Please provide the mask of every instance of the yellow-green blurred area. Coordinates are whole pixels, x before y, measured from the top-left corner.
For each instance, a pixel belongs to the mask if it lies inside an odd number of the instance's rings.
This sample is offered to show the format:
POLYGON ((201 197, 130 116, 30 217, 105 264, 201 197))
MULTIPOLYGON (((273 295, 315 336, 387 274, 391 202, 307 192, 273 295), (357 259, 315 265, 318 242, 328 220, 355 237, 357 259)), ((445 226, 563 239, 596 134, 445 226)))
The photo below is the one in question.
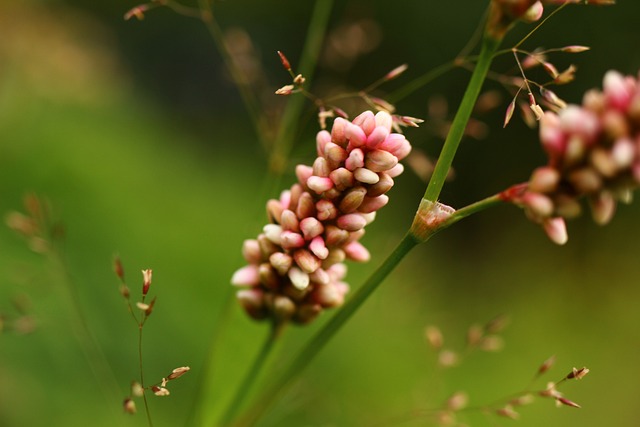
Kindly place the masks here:
MULTIPOLYGON (((169 384, 170 397, 148 396, 154 426, 183 426, 190 419, 209 419, 227 404, 267 333, 267 324, 251 322, 235 303, 229 277, 244 263, 240 251, 243 239, 255 237, 266 221, 265 200, 292 184, 294 164, 314 160, 316 127, 311 104, 305 110, 285 175, 277 185, 266 180, 266 155, 211 38, 202 23, 161 8, 148 12, 144 21, 123 21, 122 16, 137 3, 126 0, 57 1, 5 0, 0 3, 0 214, 23 211, 24 194, 36 194, 51 204, 52 216, 64 226, 64 272, 57 260, 30 251, 28 242, 3 225, 0 235, 0 426, 146 426, 141 398, 136 415, 124 414, 121 405, 131 381, 138 378, 138 329, 126 309, 112 265, 114 253, 121 257, 134 302, 139 300, 143 268, 154 269, 150 296, 158 296, 155 308, 144 328, 144 381, 157 382, 178 366, 191 366, 191 372, 169 384), (199 388, 208 389, 206 402, 197 404, 199 388), (213 372, 204 368, 213 351, 213 372), (91 335, 84 333, 78 307, 91 335)), ((640 393, 640 233, 638 204, 620 207, 611 225, 598 228, 586 214, 569 225, 569 244, 557 248, 516 208, 504 205, 463 221, 412 252, 312 363, 299 380, 261 422, 260 426, 437 426, 428 410, 440 407, 455 390, 468 392, 471 407, 482 407, 528 387, 542 361, 555 354, 558 364, 532 386, 535 391, 582 365, 592 370, 584 380, 567 382, 559 390, 583 408, 559 407, 544 397, 520 409, 518 422, 472 410, 460 414, 458 421, 471 426, 636 426, 640 420, 637 398, 640 393), (425 327, 436 324, 443 331, 445 348, 463 353, 468 326, 485 322, 502 313, 510 317, 502 351, 468 353, 457 367, 441 369, 425 338, 425 327)), ((375 93, 382 97, 455 56, 471 36, 488 1, 371 1, 348 0, 335 4, 311 90, 320 95, 363 88, 403 62, 410 70, 375 93)), ((562 70, 572 63, 578 67, 577 81, 556 91, 564 99, 578 103, 584 90, 601 85, 601 77, 610 67, 634 75, 640 66, 639 5, 622 0, 615 7, 569 6, 522 45, 528 50, 583 44, 593 49, 580 55, 556 54, 551 60, 562 70)), ((274 90, 290 82, 274 51, 284 51, 295 67, 300 58, 313 2, 231 0, 214 2, 215 17, 252 75, 251 88, 269 109, 265 114, 273 126, 286 99, 275 99, 274 90)), ((503 131, 501 118, 511 98, 491 80, 486 86, 503 94, 497 109, 480 118, 490 129, 484 140, 466 139, 454 164, 456 179, 445 186, 441 201, 457 208, 527 179, 532 168, 545 162, 535 134, 517 118, 503 131)), ((356 289, 394 247, 410 224, 425 185, 408 167, 391 192, 391 204, 381 211, 363 239, 373 255, 370 263, 350 266, 348 281, 356 289)), ((445 98, 452 115, 470 73, 458 68, 396 103, 399 113, 427 119, 423 127, 405 132, 416 148, 435 158, 442 142, 429 119, 429 99, 445 98)), ((332 314, 329 310, 310 326, 287 329, 262 381, 281 368, 332 314)), ((496 71, 514 73, 514 61, 507 55, 496 60, 496 71)), ((504 46, 512 44, 534 27, 520 25, 504 46)))

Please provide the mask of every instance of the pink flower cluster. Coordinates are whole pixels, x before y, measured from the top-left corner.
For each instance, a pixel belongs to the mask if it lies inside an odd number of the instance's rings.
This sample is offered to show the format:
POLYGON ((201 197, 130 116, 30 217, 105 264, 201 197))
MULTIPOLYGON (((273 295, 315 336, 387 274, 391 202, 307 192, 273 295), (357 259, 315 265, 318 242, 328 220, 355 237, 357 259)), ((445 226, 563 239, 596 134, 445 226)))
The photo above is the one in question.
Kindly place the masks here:
POLYGON ((298 165, 295 171, 299 182, 281 193, 279 200, 269 200, 266 206, 270 221, 256 239, 245 240, 242 253, 248 265, 235 272, 231 281, 233 285, 247 287, 237 292, 237 299, 252 318, 306 323, 312 320, 325 308, 340 306, 349 287, 342 280, 346 273, 345 259, 363 262, 369 259, 369 251, 358 241, 364 234, 364 226, 374 220, 376 211, 388 203, 387 193, 394 184, 394 178, 403 172, 403 166, 398 162, 409 154, 412 147, 402 134, 392 133, 392 117, 387 113, 366 111, 350 122, 341 118, 335 119, 331 132, 324 130, 317 134, 317 157, 312 166, 298 165))
POLYGON ((629 202, 634 189, 640 185, 640 82, 635 77, 622 75, 615 71, 608 71, 604 78, 602 91, 593 89, 585 94, 582 105, 570 105, 558 113, 546 112, 540 123, 540 138, 549 160, 548 165, 535 170, 526 186, 510 196, 511 200, 523 206, 530 219, 542 224, 552 240, 561 244, 567 241, 564 219, 574 218, 581 213, 580 198, 588 198, 594 222, 605 225, 612 219, 618 201, 629 202))

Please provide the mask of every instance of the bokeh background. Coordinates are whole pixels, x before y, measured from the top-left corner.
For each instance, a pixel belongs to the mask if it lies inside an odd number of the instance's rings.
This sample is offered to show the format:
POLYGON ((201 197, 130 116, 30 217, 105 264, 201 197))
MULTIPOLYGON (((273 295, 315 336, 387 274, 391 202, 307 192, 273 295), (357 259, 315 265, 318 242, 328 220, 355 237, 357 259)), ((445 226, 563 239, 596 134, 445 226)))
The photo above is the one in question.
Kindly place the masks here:
MULTIPOLYGON (((4 326, 0 339, 0 426, 145 426, 144 415, 123 415, 120 404, 137 372, 137 331, 120 296, 111 261, 117 252, 135 297, 143 268, 154 268, 153 294, 159 298, 144 335, 145 371, 147 381, 158 380, 176 366, 189 365, 193 371, 170 385, 172 396, 149 401, 156 426, 179 426, 224 407, 267 332, 267 325, 251 322, 232 301, 231 274, 242 265, 241 242, 257 234, 265 221, 264 204, 277 187, 266 181, 267 157, 212 39, 202 23, 161 8, 148 13, 145 21, 123 21, 123 14, 138 3, 127 0, 3 0, 0 11, 0 212, 23 211, 23 195, 32 192, 50 201, 54 217, 64 225, 65 271, 56 260, 34 253, 22 239, 6 227, 0 228, 0 312, 4 326), (93 373, 80 342, 97 341, 109 369, 93 373), (67 284, 72 283, 92 337, 83 335, 67 284), (205 406, 193 405, 202 383, 210 395, 205 406), (215 370, 206 374, 205 363, 214 354, 215 370)), ((434 425, 422 412, 439 406, 453 391, 466 390, 473 406, 483 406, 526 387, 540 364, 554 354, 558 362, 547 378, 555 381, 575 367, 588 366, 592 372, 581 382, 568 383, 562 390, 584 408, 555 407, 552 401, 540 399, 521 410, 520 426, 636 426, 639 421, 640 286, 638 204, 621 207, 611 225, 598 228, 587 215, 569 224, 570 243, 557 248, 514 207, 500 207, 465 220, 414 251, 318 357, 296 385, 262 422, 262 426, 313 426, 434 425), (463 350, 467 328, 502 314, 509 316, 502 352, 469 354, 458 367, 440 370, 423 334, 428 324, 441 327, 447 349, 463 350)), ((375 92, 382 97, 455 56, 474 32, 487 1, 347 1, 335 2, 312 88, 318 95, 362 88, 402 62, 411 66, 402 77, 375 92)), ((217 20, 251 76, 251 84, 274 130, 285 99, 276 98, 272 91, 290 82, 274 51, 285 51, 294 66, 300 58, 313 2, 228 0, 214 3, 217 20)), ((588 53, 552 57, 560 69, 574 63, 579 69, 576 82, 557 91, 564 99, 578 103, 584 90, 601 84, 603 72, 612 68, 634 75, 640 67, 639 4, 622 0, 614 8, 572 6, 555 17, 524 45, 529 49, 579 44, 592 47, 588 53)), ((445 186, 441 201, 460 207, 527 178, 532 168, 544 161, 534 132, 517 119, 505 130, 501 128, 503 112, 510 100, 505 92, 498 109, 479 118, 487 125, 486 139, 466 139, 455 162, 456 178, 445 186)), ((349 281, 356 288, 393 248, 409 225, 424 188, 423 180, 408 170, 392 191, 392 202, 371 225, 364 240, 373 255, 370 264, 350 266, 349 281)), ((442 141, 428 113, 436 98, 456 106, 470 73, 458 68, 396 103, 400 113, 428 120, 422 128, 406 132, 416 148, 435 157, 442 141)), ((312 161, 316 124, 309 104, 300 124, 281 188, 290 186, 294 163, 312 161)), ((288 330, 271 363, 275 371, 332 315, 327 312, 311 326, 288 330)), ((514 421, 471 411, 459 419, 470 426, 512 425, 514 421)), ((503 57, 494 64, 497 71, 512 71, 513 60, 503 57)), ((520 26, 505 44, 514 43, 532 27, 520 26)), ((544 377, 534 387, 544 388, 544 377)))

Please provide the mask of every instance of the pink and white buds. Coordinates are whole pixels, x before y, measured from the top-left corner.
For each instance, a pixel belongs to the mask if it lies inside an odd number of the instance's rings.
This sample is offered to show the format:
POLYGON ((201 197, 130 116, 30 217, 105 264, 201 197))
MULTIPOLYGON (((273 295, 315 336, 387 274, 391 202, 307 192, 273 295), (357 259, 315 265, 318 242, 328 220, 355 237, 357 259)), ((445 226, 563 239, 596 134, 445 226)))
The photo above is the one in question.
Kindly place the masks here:
MULTIPOLYGON (((241 305, 250 316, 256 319, 270 318, 278 322, 289 321, 308 324, 324 309, 341 305, 349 286, 342 281, 347 268, 341 263, 346 259, 361 262, 369 261, 370 253, 358 240, 364 235, 364 227, 375 219, 376 212, 388 203, 389 197, 385 194, 394 186, 394 178, 405 170, 399 161, 410 153, 411 145, 402 134, 391 133, 393 120, 389 113, 365 111, 350 122, 340 117, 335 119, 331 131, 320 131, 316 137, 317 157, 312 166, 298 165, 295 170, 298 182, 280 196, 267 202, 267 211, 270 223, 264 226, 261 234, 255 239, 245 240, 242 253, 248 264, 235 272, 231 281, 235 286, 249 287, 238 292, 237 297, 241 305)), ((403 69, 399 68, 391 73, 401 73, 403 69)))

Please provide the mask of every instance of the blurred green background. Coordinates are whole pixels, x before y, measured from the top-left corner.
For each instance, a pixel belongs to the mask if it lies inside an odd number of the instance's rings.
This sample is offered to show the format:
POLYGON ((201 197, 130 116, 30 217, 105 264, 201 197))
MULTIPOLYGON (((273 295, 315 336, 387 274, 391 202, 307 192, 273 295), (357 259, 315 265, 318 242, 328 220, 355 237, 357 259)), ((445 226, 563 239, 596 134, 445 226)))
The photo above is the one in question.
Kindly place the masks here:
MULTIPOLYGON (((179 426, 204 409, 193 407, 200 382, 211 392, 207 406, 219 410, 230 397, 266 333, 266 325, 252 322, 232 303, 231 274, 244 263, 240 251, 243 239, 256 236, 265 221, 264 204, 273 186, 265 183, 266 156, 211 38, 202 24, 164 9, 152 10, 142 22, 122 20, 123 13, 137 4, 129 0, 2 1, 0 11, 0 213, 21 210, 24 193, 33 192, 49 200, 65 230, 64 252, 71 277, 65 277, 54 261, 30 252, 24 240, 7 228, 0 228, 0 311, 6 327, 0 337, 0 426, 145 426, 141 402, 136 416, 122 414, 121 403, 137 373, 137 331, 120 296, 112 265, 113 254, 120 254, 134 298, 138 295, 142 268, 153 268, 156 308, 144 330, 145 374, 148 381, 158 380, 177 366, 190 365, 192 372, 170 384, 171 396, 149 400, 156 426, 179 426), (69 280, 75 284, 79 304, 110 368, 96 379, 86 360, 67 288, 69 280), (34 323, 29 334, 14 330, 22 309, 34 323), (207 377, 204 367, 215 335, 216 370, 207 377)), ((482 406, 526 387, 541 362, 554 353, 559 359, 548 380, 558 380, 575 366, 588 366, 592 371, 581 383, 571 382, 562 391, 584 408, 556 407, 544 399, 521 409, 521 426, 636 426, 640 420, 638 393, 640 338, 640 231, 637 205, 622 206, 610 226, 598 227, 586 216, 569 224, 570 243, 556 247, 514 207, 501 207, 468 219, 415 250, 310 366, 299 382, 260 424, 264 426, 313 426, 434 425, 428 417, 413 415, 438 406, 456 389, 468 392, 472 406, 482 406), (512 321, 503 334, 506 345, 500 353, 474 353, 455 369, 439 370, 423 335, 426 325, 439 325, 447 348, 462 349, 468 326, 488 320, 505 313, 512 321)), ((455 56, 471 36, 487 2, 474 0, 438 1, 375 1, 345 0, 334 5, 322 56, 311 88, 318 94, 362 88, 402 62, 411 65, 407 73, 378 92, 383 95, 455 56)), ((640 67, 640 4, 623 0, 613 8, 573 6, 559 14, 525 44, 529 49, 577 44, 593 47, 587 54, 553 56, 560 69, 573 62, 579 68, 577 82, 556 92, 573 103, 610 68, 634 75, 640 67)), ((285 100, 270 94, 289 81, 274 51, 285 51, 294 66, 299 61, 313 2, 228 0, 214 3, 217 19, 255 74, 252 84, 273 125, 285 100)), ((466 139, 455 162, 456 179, 445 187, 441 201, 459 207, 528 178, 531 169, 544 161, 533 131, 516 119, 506 130, 501 129, 503 111, 510 100, 506 94, 497 110, 481 118, 490 127, 486 140, 466 139)), ((391 204, 381 212, 364 237, 374 259, 366 265, 351 265, 348 280, 356 288, 393 248, 410 223, 425 184, 410 170, 396 181, 391 204)), ((427 119, 424 127, 406 132, 415 147, 435 157, 441 142, 429 125, 428 100, 440 95, 456 106, 469 73, 456 69, 397 103, 400 113, 427 119)), ((282 189, 293 181, 293 164, 312 161, 316 123, 303 117, 282 189)), ((310 327, 289 329, 272 362, 276 370, 332 315, 327 312, 310 327)), ((471 411, 459 419, 471 426, 512 425, 512 421, 471 411)), ((496 70, 512 70, 510 58, 496 61, 496 70)), ((513 43, 532 27, 520 26, 507 43, 513 43)))

